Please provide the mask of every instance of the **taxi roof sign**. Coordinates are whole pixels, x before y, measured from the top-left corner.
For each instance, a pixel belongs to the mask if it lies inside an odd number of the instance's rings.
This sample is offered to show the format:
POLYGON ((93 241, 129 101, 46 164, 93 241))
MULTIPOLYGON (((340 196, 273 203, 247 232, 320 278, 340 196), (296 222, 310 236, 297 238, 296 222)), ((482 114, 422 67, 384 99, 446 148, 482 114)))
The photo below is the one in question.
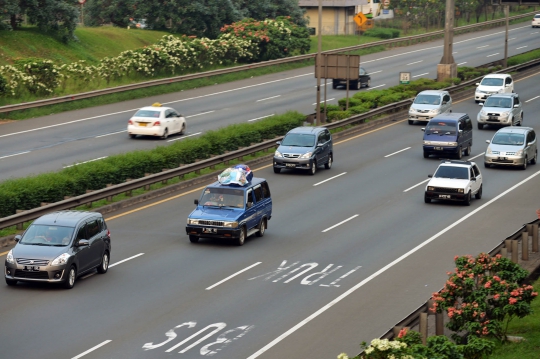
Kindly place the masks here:
POLYGON ((161 107, 162 106, 161 103, 155 102, 157 103, 152 104, 152 107, 161 107))

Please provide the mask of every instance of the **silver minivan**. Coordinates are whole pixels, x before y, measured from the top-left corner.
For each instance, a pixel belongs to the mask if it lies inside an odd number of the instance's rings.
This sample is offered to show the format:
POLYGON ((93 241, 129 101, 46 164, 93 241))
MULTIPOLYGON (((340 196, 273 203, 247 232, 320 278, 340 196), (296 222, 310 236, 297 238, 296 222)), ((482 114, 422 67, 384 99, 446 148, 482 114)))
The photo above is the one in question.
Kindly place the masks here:
POLYGON ((440 90, 426 90, 419 93, 415 98, 409 110, 408 119, 408 124, 411 125, 416 121, 428 122, 434 117, 443 113, 451 112, 452 99, 448 91, 440 90))
POLYGON ((524 116, 521 103, 518 94, 514 93, 509 93, 505 94, 495 94, 487 98, 477 116, 477 125, 479 130, 483 129, 484 125, 490 125, 511 126, 515 125, 520 126, 523 124, 523 118, 524 116))
POLYGON ((492 165, 503 166, 518 166, 524 170, 527 168, 528 163, 535 164, 537 161, 537 144, 536 135, 534 129, 529 127, 503 127, 496 132, 491 141, 485 140, 489 144, 484 156, 484 166, 487 168, 492 165))

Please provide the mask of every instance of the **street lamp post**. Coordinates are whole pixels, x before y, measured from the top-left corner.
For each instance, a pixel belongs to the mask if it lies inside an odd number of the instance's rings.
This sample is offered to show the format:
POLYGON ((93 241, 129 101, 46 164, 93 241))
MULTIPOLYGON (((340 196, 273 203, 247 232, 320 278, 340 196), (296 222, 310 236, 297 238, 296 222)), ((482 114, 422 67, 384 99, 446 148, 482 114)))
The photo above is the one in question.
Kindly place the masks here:
POLYGON ((321 112, 320 107, 321 97, 321 93, 320 89, 321 85, 321 65, 322 59, 321 52, 321 45, 322 35, 321 37, 322 29, 322 0, 318 0, 318 49, 316 62, 317 66, 316 73, 317 71, 317 85, 316 108, 316 126, 319 126, 321 123, 321 112))
POLYGON ((457 66, 455 62, 452 54, 453 48, 453 35, 455 4, 455 0, 446 0, 445 30, 443 56, 440 62, 437 67, 437 81, 444 81, 445 79, 457 77, 457 66))

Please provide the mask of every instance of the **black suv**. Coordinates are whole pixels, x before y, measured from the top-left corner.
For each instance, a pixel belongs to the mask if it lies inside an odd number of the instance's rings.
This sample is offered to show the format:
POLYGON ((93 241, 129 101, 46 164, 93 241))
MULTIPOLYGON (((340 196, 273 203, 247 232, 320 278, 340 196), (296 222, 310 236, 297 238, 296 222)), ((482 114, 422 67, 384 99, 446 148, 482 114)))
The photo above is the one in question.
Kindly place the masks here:
POLYGON ((324 164, 326 169, 330 169, 333 162, 333 143, 331 134, 327 128, 323 127, 298 127, 289 131, 282 140, 277 142, 279 146, 275 152, 273 160, 274 173, 280 173, 281 169, 298 169, 309 170, 311 175, 315 174, 318 167, 324 164))
POLYGON ((111 248, 111 241, 110 234, 104 219, 100 213, 83 211, 59 211, 44 215, 34 221, 26 230, 22 236, 18 235, 15 239, 17 243, 13 249, 9 251, 5 261, 5 279, 7 284, 11 286, 16 285, 18 281, 37 282, 62 283, 65 288, 70 289, 74 286, 76 278, 95 269, 100 273, 106 273, 109 265, 111 248))

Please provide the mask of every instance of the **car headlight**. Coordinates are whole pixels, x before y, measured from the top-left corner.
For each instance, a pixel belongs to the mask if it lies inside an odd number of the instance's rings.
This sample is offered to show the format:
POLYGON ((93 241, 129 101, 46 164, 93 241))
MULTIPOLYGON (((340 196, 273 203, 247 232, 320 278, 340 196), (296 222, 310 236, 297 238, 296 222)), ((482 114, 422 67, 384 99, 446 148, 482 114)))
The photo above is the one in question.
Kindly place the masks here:
POLYGON ((483 110, 481 110, 480 113, 481 116, 486 116, 487 114, 487 112, 483 110))
POLYGON ((461 189, 458 189, 458 193, 464 193, 464 189, 463 188, 459 188, 461 189))
POLYGON ((311 157, 312 156, 312 152, 310 151, 311 152, 307 152, 300 156, 298 157, 302 159, 307 159, 311 157))
POLYGON ((503 112, 500 114, 501 115, 499 116, 504 118, 509 116, 510 112, 511 111, 505 111, 507 112, 503 112))
POLYGON ((228 228, 237 228, 238 226, 238 222, 234 221, 236 222, 224 222, 224 226, 228 228))
POLYGON ((414 108, 410 108, 409 113, 413 113, 418 111, 414 108))
POLYGON ((520 149, 522 150, 518 150, 516 153, 516 156, 522 156, 523 154, 523 149, 520 149))
POLYGON ((423 143, 423 145, 431 145, 431 141, 428 141, 424 140, 423 143))
POLYGON ((70 257, 71 256, 67 253, 63 253, 55 259, 53 261, 51 264, 53 266, 65 265, 70 257))
POLYGON ((11 264, 15 264, 15 261, 13 255, 12 250, 10 250, 7 255, 6 260, 7 262, 11 264))
POLYGON ((276 150, 274 156, 277 157, 283 157, 281 153, 280 152, 276 150))
POLYGON ((487 154, 492 154, 492 151, 490 147, 488 147, 486 153, 487 154))
POLYGON ((476 90, 477 91, 475 92, 480 94, 487 93, 481 90, 476 90))
POLYGON ((430 112, 428 113, 434 114, 438 114, 440 111, 440 109, 433 109, 428 111, 430 112))
POLYGON ((427 190, 429 191, 433 191, 436 189, 434 187, 428 186, 427 190))
POLYGON ((187 221, 188 226, 189 224, 194 225, 198 225, 199 223, 198 224, 199 220, 198 219, 194 219, 188 218, 187 221))
POLYGON ((457 142, 449 142, 448 145, 449 146, 453 147, 457 147, 457 142))

